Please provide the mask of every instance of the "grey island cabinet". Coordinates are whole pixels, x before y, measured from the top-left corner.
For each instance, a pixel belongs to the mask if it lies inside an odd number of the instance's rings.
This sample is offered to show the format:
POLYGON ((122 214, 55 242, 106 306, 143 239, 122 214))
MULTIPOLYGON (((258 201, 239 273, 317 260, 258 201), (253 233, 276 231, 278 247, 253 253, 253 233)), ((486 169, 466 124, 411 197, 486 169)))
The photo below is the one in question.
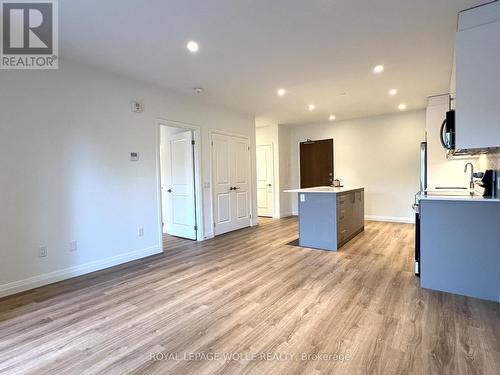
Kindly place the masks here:
POLYGON ((436 290, 493 301, 500 302, 500 199, 496 198, 470 197, 422 196, 419 201, 421 250, 420 259, 420 281, 423 288, 436 290))
POLYGON ((286 190, 287 193, 298 193, 299 220, 299 246, 335 251, 339 248, 364 230, 364 188, 360 187, 343 187, 339 188, 329 187, 315 187, 313 188, 286 190))

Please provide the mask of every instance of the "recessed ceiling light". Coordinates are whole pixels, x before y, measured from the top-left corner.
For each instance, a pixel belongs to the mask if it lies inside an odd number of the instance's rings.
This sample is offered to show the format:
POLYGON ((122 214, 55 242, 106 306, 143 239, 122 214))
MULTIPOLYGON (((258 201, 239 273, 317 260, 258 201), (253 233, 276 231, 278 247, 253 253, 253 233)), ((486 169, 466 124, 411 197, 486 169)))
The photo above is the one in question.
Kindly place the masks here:
POLYGON ((282 97, 283 96, 288 92, 284 89, 281 88, 277 90, 277 92, 278 96, 282 97))
POLYGON ((373 70, 374 72, 374 73, 378 74, 383 72, 384 70, 384 66, 382 65, 379 65, 375 66, 373 70))
POLYGON ((316 106, 314 104, 310 104, 308 107, 309 111, 312 111, 316 109, 316 106))
POLYGON ((199 50, 199 46, 197 42, 193 41, 189 41, 186 46, 186 47, 190 52, 195 53, 199 50))
POLYGON ((329 116, 329 120, 332 121, 334 121, 336 118, 336 116, 332 114, 332 115, 329 116))
POLYGON ((397 89, 391 89, 390 91, 389 89, 389 94, 390 96, 394 96, 397 95, 398 91, 397 89))
POLYGON ((398 109, 402 111, 406 109, 407 109, 407 105, 404 103, 400 104, 399 103, 398 109))
POLYGON ((194 93, 199 94, 205 93, 204 92, 205 90, 203 88, 199 87, 194 87, 193 89, 194 93))

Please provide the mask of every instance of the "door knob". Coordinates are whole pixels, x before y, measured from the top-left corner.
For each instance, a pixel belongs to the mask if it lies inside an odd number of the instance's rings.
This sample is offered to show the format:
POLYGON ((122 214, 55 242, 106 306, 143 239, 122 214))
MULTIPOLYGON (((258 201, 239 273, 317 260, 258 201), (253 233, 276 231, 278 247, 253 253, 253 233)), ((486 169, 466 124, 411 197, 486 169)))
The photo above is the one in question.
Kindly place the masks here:
POLYGON ((170 189, 167 190, 168 193, 172 193, 172 190, 170 189))
POLYGON ((268 187, 272 187, 272 184, 268 184, 268 187))
POLYGON ((229 190, 232 191, 233 189, 233 187, 230 187, 229 190))
POLYGON ((234 187, 233 190, 239 190, 241 188, 237 187, 234 187))

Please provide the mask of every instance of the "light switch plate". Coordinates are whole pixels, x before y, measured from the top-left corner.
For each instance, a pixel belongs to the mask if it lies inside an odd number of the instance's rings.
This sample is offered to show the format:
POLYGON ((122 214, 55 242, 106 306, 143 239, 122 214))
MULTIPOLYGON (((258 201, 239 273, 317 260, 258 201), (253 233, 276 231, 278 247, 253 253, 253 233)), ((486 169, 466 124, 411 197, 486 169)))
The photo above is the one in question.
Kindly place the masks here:
POLYGON ((47 257, 47 252, 48 254, 47 247, 45 246, 40 246, 38 250, 38 255, 40 258, 47 257))
POLYGON ((305 194, 300 194, 300 200, 301 202, 305 202, 305 194))
POLYGON ((143 113, 144 111, 144 104, 140 102, 136 101, 132 101, 131 104, 131 108, 132 112, 137 113, 143 113))

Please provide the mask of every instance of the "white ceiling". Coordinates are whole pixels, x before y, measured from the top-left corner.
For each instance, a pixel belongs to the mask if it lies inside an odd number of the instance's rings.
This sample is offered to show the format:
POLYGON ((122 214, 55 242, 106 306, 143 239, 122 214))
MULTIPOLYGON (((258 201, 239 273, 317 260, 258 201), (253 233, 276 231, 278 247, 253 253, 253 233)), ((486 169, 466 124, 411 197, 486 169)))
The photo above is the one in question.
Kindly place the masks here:
POLYGON ((204 100, 266 118, 270 121, 293 124, 326 121, 330 112, 343 119, 395 112, 399 103, 407 103, 409 110, 424 107, 426 96, 447 92, 452 68, 454 36, 458 11, 488 0, 195 0, 60 0, 60 32, 62 57, 81 61, 192 95, 192 87, 200 86, 205 89, 204 100), (184 45, 191 39, 199 42, 200 50, 196 55, 189 54, 184 45), (383 64, 386 70, 380 75, 373 75, 372 70, 376 64, 383 64), (280 99, 275 92, 280 87, 287 89, 288 94, 280 99), (398 87, 399 95, 390 98, 387 91, 398 87), (313 113, 306 109, 312 102, 318 107, 313 113))

